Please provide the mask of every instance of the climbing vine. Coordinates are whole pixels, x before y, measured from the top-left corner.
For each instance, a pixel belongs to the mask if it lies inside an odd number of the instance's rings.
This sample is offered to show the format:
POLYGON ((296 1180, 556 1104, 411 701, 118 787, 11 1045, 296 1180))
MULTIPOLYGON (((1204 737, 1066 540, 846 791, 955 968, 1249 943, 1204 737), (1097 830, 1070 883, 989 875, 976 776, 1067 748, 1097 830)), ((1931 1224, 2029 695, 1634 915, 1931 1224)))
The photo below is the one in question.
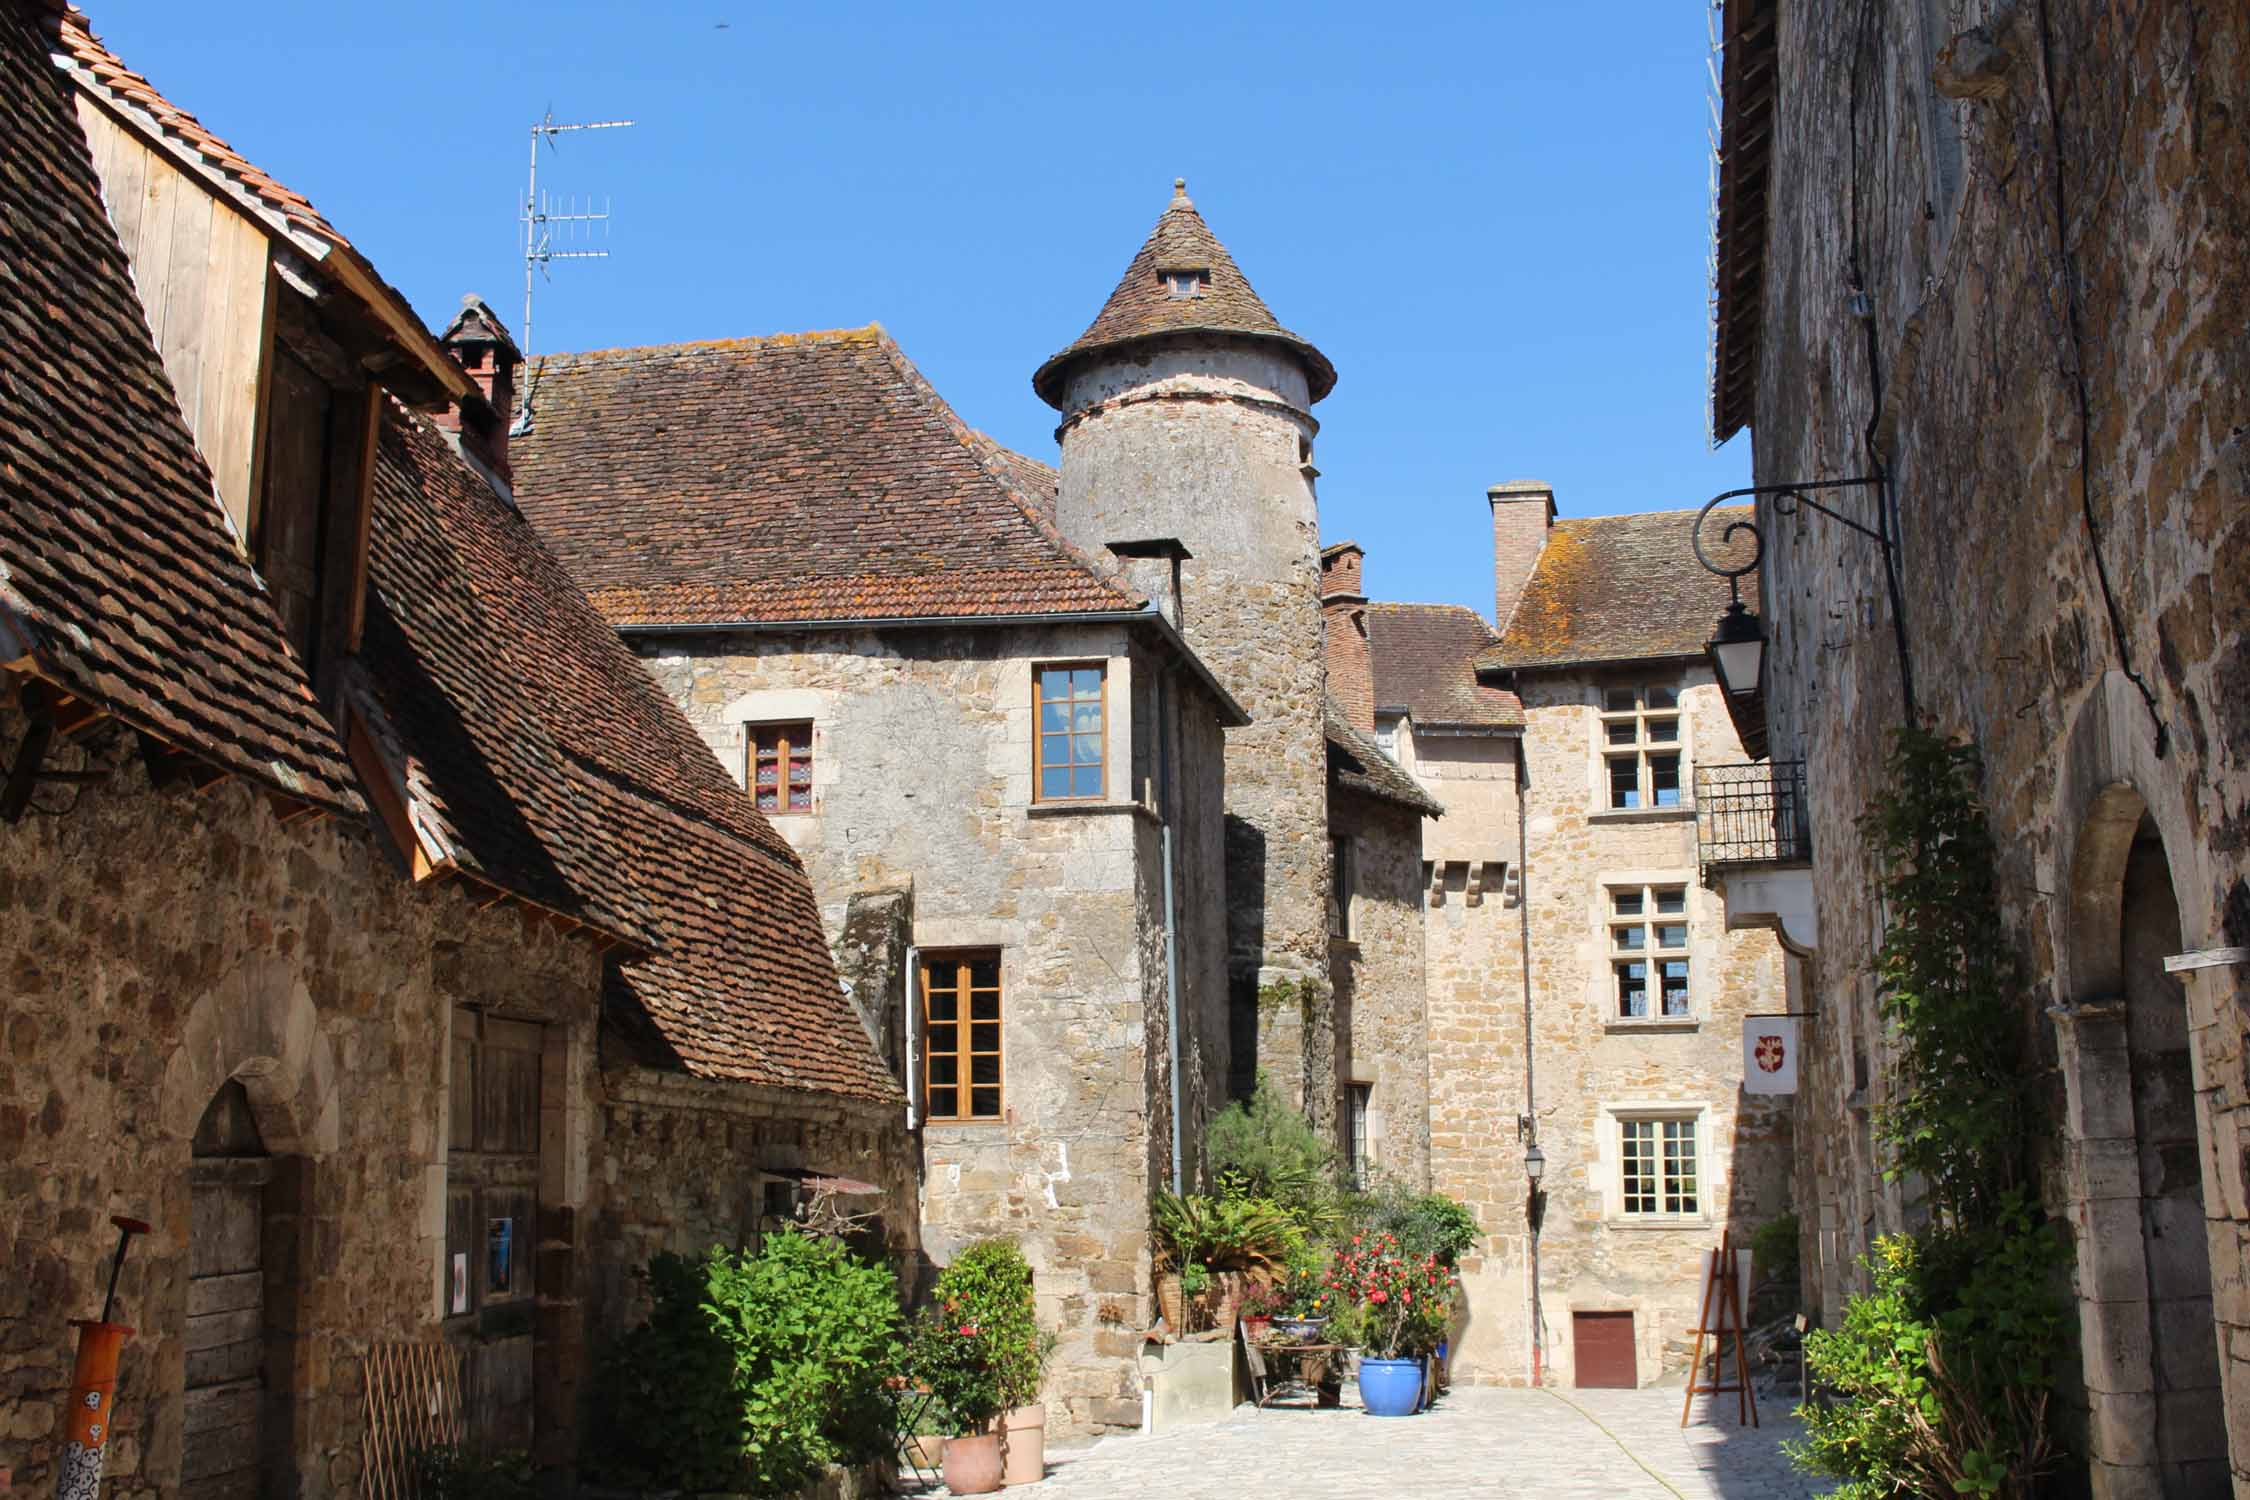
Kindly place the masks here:
POLYGON ((2028 1497, 2054 1458, 2046 1405, 2070 1332, 2061 1285, 2068 1252, 2030 1190, 2030 1147, 2040 1124, 2024 1055, 2025 977, 1999 911, 1996 849, 1979 795, 1983 764, 1975 747, 1910 727, 1893 744, 1883 793, 1860 824, 1884 872, 1877 883, 1888 923, 1876 962, 1880 1013, 1895 1044, 1877 1124, 1889 1179, 1918 1185, 1930 1213, 1926 1229, 1879 1239, 1867 1263, 1873 1289, 1848 1303, 1840 1327, 1811 1334, 1806 1348, 1809 1371, 1832 1399, 1802 1407, 1807 1436, 1789 1449, 1802 1468, 1846 1480, 1839 1500, 1915 1495, 2028 1497))

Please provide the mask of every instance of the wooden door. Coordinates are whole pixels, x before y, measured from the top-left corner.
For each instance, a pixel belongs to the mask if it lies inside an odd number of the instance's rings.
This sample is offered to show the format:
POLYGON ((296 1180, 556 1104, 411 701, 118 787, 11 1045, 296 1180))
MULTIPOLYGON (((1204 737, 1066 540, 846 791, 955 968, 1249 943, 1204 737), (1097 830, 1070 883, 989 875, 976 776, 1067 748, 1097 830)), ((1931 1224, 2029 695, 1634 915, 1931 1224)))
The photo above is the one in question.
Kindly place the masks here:
POLYGON ((541 1025, 485 1016, 463 1009, 454 1014, 447 1213, 448 1335, 472 1348, 466 1403, 470 1431, 481 1443, 526 1448, 532 1445, 537 1364, 534 1273, 540 1169, 540 1080, 545 1032, 541 1025))
POLYGON ((1636 1388, 1638 1384, 1633 1312, 1629 1311, 1574 1312, 1572 1316, 1575 1386, 1582 1388, 1636 1388))
POLYGON ((183 1500, 255 1500, 260 1492, 265 1349, 263 1238, 265 1191, 273 1163, 263 1154, 241 1085, 231 1082, 214 1101, 198 1131, 190 1171, 191 1202, 182 1473, 183 1500))

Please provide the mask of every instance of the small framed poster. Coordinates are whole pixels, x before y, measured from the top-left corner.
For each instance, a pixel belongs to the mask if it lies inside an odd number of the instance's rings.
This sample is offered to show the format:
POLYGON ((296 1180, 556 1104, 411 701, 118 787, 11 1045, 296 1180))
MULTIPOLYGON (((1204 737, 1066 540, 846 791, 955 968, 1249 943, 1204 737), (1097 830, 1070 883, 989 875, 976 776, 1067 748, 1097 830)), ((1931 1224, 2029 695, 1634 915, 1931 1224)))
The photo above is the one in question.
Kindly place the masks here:
POLYGON ((451 1257, 451 1284, 449 1306, 450 1314, 455 1315, 465 1314, 469 1309, 468 1253, 456 1251, 451 1257))
POLYGON ((488 1220, 487 1242, 488 1264, 487 1292, 494 1296, 504 1296, 513 1292, 513 1219, 509 1217, 495 1217, 488 1220))

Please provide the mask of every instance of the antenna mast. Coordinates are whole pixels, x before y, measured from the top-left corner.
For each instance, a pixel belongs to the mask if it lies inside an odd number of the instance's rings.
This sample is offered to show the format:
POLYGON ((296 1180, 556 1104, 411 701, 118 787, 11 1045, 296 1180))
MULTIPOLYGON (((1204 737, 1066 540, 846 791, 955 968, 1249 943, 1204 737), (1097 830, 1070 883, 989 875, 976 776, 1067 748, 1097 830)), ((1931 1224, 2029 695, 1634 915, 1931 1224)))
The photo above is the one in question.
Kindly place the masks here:
MULTIPOLYGON (((606 196, 601 210, 593 211, 590 198, 582 211, 575 197, 552 202, 541 195, 537 182, 540 146, 543 142, 552 150, 555 137, 561 133, 629 127, 637 122, 629 120, 565 123, 554 122, 551 110, 530 128, 530 159, 526 193, 520 215, 524 236, 525 286, 520 348, 528 367, 533 347, 533 300, 537 274, 547 275, 552 260, 608 258, 607 248, 556 248, 554 225, 561 225, 565 242, 574 243, 582 225, 605 224, 611 216, 606 196)), ((534 377, 526 382, 519 425, 528 421, 534 377)))

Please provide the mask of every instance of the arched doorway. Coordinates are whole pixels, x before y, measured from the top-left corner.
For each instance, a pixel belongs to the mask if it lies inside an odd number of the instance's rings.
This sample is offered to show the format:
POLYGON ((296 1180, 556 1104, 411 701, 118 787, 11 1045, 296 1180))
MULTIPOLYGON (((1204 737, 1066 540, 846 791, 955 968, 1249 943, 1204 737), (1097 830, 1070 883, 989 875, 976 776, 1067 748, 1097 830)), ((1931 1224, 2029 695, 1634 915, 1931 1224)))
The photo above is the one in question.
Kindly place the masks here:
POLYGON ((2074 998, 2064 1057, 2069 1076, 2074 1154, 2072 1219, 2077 1226, 2082 1323, 2094 1494, 2195 1500, 2232 1495, 2202 1185, 2200 1122, 2187 996, 2163 961, 2183 949, 2181 917, 2163 840, 2139 793, 2120 783, 2100 793, 2081 836, 2073 871, 2071 949, 2074 998))
POLYGON ((191 1210, 185 1335, 186 1379, 182 1457, 183 1500, 232 1500, 259 1495, 265 1444, 267 1395, 266 1196, 274 1171, 243 1082, 230 1078, 211 1100, 193 1137, 190 1177, 191 1210))

